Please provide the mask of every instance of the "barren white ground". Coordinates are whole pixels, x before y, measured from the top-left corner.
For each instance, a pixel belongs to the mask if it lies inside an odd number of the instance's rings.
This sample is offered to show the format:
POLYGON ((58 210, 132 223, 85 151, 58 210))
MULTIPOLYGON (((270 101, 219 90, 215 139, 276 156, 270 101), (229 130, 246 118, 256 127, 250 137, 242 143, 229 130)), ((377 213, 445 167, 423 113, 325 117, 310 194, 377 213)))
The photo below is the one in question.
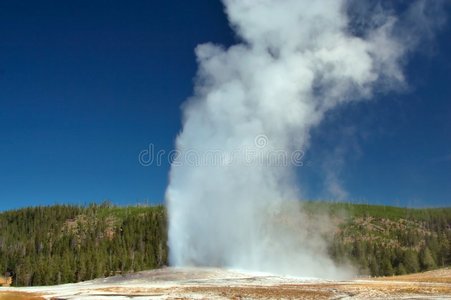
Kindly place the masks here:
POLYGON ((257 274, 219 269, 205 268, 166 268, 156 270, 140 272, 123 276, 117 276, 73 284, 68 284, 53 286, 14 288, 0 288, 0 299, 151 299, 351 299, 388 299, 451 299, 451 270, 447 269, 405 276, 374 279, 359 279, 347 281, 329 281, 311 278, 297 278, 274 276, 267 274, 257 274))

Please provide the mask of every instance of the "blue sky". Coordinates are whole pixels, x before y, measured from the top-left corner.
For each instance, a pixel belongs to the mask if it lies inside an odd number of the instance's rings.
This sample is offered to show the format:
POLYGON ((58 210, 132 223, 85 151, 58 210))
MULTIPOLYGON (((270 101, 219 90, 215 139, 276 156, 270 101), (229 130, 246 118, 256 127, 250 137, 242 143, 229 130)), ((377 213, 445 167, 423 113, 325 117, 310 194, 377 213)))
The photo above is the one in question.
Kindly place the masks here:
MULTIPOLYGON (((109 199, 117 204, 154 203, 163 202, 169 165, 143 167, 138 160, 138 154, 152 143, 156 150, 170 151, 181 123, 180 104, 192 94, 192 83, 197 68, 193 49, 200 43, 211 42, 230 45, 235 42, 219 1, 134 1, 130 2, 108 1, 1 1, 0 9, 0 209, 59 203, 81 204, 109 199)), ((449 21, 436 37, 434 43, 425 45, 411 56, 405 72, 409 86, 404 92, 378 94, 374 99, 343 106, 329 113, 324 122, 312 131, 312 145, 305 155, 305 165, 297 169, 304 196, 311 199, 332 198, 325 192, 325 165, 334 163, 334 175, 349 200, 372 203, 414 206, 442 206, 451 204, 451 88, 449 82, 451 71, 451 29, 449 21)))

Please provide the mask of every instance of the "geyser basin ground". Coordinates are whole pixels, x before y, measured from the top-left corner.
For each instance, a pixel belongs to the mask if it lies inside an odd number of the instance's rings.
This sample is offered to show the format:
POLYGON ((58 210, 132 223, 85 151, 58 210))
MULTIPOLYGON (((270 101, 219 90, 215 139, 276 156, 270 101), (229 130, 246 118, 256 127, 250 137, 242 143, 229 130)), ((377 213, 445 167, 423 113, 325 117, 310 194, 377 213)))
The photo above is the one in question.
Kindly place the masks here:
POLYGON ((253 274, 221 269, 203 268, 165 268, 160 270, 145 271, 124 276, 118 276, 79 283, 54 286, 19 288, 0 288, 0 300, 7 299, 118 299, 282 299, 340 299, 344 298, 361 299, 412 299, 439 299, 451 298, 451 268, 417 274, 375 279, 359 279, 347 281, 332 281, 274 276, 262 274, 253 274))

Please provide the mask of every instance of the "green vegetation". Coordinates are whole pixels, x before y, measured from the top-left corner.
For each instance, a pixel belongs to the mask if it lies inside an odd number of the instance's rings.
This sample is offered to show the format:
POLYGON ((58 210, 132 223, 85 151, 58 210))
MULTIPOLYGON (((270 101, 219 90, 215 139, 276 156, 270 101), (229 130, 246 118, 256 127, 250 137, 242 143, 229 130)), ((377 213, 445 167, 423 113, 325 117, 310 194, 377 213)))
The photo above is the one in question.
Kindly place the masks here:
POLYGON ((14 285, 47 285, 80 281, 127 272, 160 267, 167 264, 167 254, 166 215, 164 207, 116 207, 105 203, 101 205, 91 205, 87 207, 69 206, 36 207, 4 212, 0 214, 0 270, 14 274, 14 285))
MULTIPOLYGON (((46 207, 27 208, 0 213, 0 272, 11 272, 14 276, 14 285, 46 285, 81 281, 100 277, 161 267, 167 264, 167 237, 166 214, 163 206, 147 207, 149 206, 118 207, 106 203, 84 207, 61 205, 46 207)), ((318 214, 327 214, 337 228, 335 232, 327 237, 330 241, 330 255, 339 263, 352 263, 364 274, 370 274, 376 276, 411 273, 451 265, 451 208, 433 209, 411 209, 343 203, 307 202, 304 206, 307 213, 313 217, 318 214)))
POLYGON ((357 267, 361 274, 368 274, 374 276, 382 276, 399 275, 429 270, 439 267, 449 266, 451 262, 451 208, 421 209, 411 209, 395 207, 344 203, 308 202, 304 207, 309 214, 326 213, 337 225, 337 231, 330 238, 330 253, 337 263, 350 263, 357 267))

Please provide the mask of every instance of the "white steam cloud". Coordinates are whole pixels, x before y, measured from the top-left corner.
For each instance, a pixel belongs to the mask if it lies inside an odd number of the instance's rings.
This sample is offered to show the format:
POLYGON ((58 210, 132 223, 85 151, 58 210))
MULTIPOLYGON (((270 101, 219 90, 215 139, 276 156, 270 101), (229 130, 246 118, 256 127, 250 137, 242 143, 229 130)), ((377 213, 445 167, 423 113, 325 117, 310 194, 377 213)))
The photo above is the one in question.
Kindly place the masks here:
POLYGON ((177 138, 176 145, 181 154, 173 164, 166 196, 169 215, 169 243, 171 264, 178 266, 194 265, 227 267, 291 275, 335 278, 342 275, 342 270, 336 267, 326 253, 326 246, 319 233, 325 228, 318 228, 312 233, 300 206, 300 192, 295 184, 294 165, 290 164, 294 151, 308 147, 310 129, 321 121, 325 113, 342 103, 371 98, 374 88, 392 88, 404 83, 401 62, 411 44, 397 38, 398 18, 379 10, 373 19, 353 29, 350 2, 335 0, 311 1, 289 0, 224 0, 227 15, 233 28, 242 42, 227 49, 214 44, 204 44, 197 47, 196 52, 199 67, 194 95, 184 106, 183 130, 177 138), (268 157, 275 153, 288 155, 288 164, 281 161, 249 160, 249 153, 256 157, 268 157), (226 160, 195 164, 192 160, 201 158, 221 151, 226 160), (190 163, 184 161, 190 156, 190 163))

